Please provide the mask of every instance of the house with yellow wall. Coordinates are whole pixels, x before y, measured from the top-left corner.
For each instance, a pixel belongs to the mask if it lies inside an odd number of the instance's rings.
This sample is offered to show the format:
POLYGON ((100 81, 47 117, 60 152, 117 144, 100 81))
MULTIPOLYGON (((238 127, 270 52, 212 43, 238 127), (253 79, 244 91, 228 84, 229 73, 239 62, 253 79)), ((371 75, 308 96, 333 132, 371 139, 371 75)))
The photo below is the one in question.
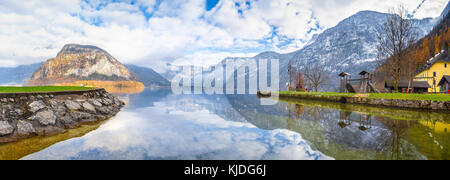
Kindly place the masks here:
POLYGON ((441 53, 436 54, 434 58, 430 59, 423 68, 421 68, 419 72, 415 77, 415 81, 427 81, 431 87, 432 88, 428 88, 428 92, 442 92, 443 90, 444 89, 439 86, 439 83, 442 79, 445 76, 449 76, 450 74, 450 59, 449 55, 445 52, 441 52, 441 53))

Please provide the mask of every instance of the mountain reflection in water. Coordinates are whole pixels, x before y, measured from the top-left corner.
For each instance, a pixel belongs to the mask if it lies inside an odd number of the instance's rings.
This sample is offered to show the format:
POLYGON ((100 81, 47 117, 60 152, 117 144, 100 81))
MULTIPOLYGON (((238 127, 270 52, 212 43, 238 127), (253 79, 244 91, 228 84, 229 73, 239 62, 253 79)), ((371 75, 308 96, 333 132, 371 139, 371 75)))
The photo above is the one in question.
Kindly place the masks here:
POLYGON ((172 95, 169 89, 145 89, 141 94, 122 94, 121 98, 128 101, 128 105, 115 117, 104 123, 97 129, 81 137, 62 141, 40 151, 27 156, 22 159, 446 159, 450 159, 448 129, 450 121, 447 113, 393 109, 308 101, 295 101, 282 99, 276 106, 260 106, 260 100, 254 95, 234 95, 230 96, 216 95, 172 95))
POLYGON ((237 95, 230 99, 230 103, 250 122, 260 128, 269 130, 274 129, 286 129, 297 132, 316 149, 328 156, 338 159, 450 159, 450 137, 448 133, 450 126, 450 117, 448 113, 413 110, 395 109, 336 103, 331 103, 316 101, 281 99, 278 105, 270 107, 264 107, 259 105, 255 97, 237 95))
POLYGON ((164 92, 168 90, 154 90, 146 89, 143 93, 132 95, 122 95, 122 99, 129 99, 129 104, 118 115, 100 126, 97 130, 93 131, 82 137, 63 141, 41 151, 27 156, 22 159, 332 159, 313 149, 308 142, 303 140, 300 134, 287 130, 266 130, 260 129, 249 123, 236 111, 232 107, 225 96, 179 95, 164 92))

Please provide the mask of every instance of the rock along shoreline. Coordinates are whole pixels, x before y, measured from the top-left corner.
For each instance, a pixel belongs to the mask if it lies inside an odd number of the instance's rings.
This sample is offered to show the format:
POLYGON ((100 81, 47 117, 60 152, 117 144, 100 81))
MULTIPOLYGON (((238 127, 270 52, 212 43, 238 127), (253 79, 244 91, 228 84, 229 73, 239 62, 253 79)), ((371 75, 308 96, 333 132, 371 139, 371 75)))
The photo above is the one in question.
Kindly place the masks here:
POLYGON ((9 142, 13 142, 18 140, 35 136, 47 136, 62 133, 67 129, 75 128, 84 123, 95 122, 105 120, 112 117, 118 113, 125 104, 116 97, 110 94, 103 89, 91 89, 93 90, 73 91, 47 92, 23 93, 0 93, 0 144, 9 142))
POLYGON ((450 112, 450 102, 446 101, 417 100, 388 99, 382 99, 363 97, 347 97, 331 96, 321 95, 299 94, 279 94, 279 97, 282 98, 301 99, 314 100, 343 103, 356 104, 375 106, 389 107, 400 108, 417 109, 430 110, 437 111, 450 112))

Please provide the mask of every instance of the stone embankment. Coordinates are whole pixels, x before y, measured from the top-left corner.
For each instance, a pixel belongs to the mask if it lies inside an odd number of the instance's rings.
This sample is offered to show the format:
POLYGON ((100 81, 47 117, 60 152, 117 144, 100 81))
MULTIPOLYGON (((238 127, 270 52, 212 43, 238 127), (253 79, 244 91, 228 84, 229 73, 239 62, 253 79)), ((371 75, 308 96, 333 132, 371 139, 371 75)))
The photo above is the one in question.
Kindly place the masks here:
POLYGON ((282 98, 286 98, 303 99, 324 101, 345 103, 366 105, 379 106, 392 107, 401 108, 420 109, 441 111, 445 111, 449 112, 450 108, 450 101, 442 101, 420 100, 415 100, 393 99, 384 99, 372 98, 361 96, 347 97, 333 96, 310 94, 280 94, 279 97, 282 98))
POLYGON ((26 138, 34 136, 41 136, 52 135, 65 132, 65 129, 75 128, 84 123, 94 122, 108 119, 118 113, 125 104, 116 97, 108 93, 103 89, 92 89, 94 90, 78 91, 48 92, 36 93, 0 93, 0 143, 16 141, 22 138, 26 138))

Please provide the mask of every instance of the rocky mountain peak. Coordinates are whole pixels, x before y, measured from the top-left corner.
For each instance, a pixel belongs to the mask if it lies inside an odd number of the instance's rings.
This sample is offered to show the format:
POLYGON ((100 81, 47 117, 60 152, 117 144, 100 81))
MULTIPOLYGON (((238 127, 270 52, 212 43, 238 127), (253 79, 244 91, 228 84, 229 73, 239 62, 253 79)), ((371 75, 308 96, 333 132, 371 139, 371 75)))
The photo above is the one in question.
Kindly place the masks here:
POLYGON ((89 45, 67 44, 62 49, 55 58, 50 59, 42 65, 40 69, 35 72, 30 79, 29 84, 50 84, 64 82, 69 82, 79 80, 95 80, 118 81, 136 80, 134 76, 126 67, 104 50, 98 47, 89 45))
POLYGON ((88 53, 93 53, 97 51, 105 53, 108 53, 102 49, 99 48, 95 46, 89 45, 70 44, 66 44, 60 51, 58 54, 58 55, 67 54, 71 54, 88 53))

